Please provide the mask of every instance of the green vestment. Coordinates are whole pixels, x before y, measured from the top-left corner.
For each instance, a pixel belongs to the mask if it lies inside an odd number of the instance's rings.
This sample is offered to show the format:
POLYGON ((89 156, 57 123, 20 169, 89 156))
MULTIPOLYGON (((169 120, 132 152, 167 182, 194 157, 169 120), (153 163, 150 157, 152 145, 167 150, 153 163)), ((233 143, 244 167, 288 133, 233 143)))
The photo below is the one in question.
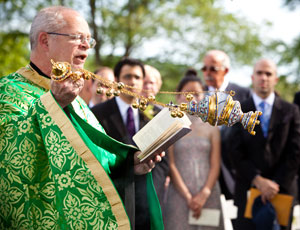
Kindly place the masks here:
MULTIPOLYGON (((0 79, 0 229, 130 229, 130 224, 122 203, 108 175, 109 168, 116 167, 124 161, 128 154, 137 150, 107 136, 102 128, 81 98, 76 98, 68 108, 70 113, 69 118, 57 103, 49 90, 50 86, 50 80, 39 75, 27 66, 16 73, 9 75, 0 79)), ((159 206, 155 194, 147 192, 150 202, 151 223, 152 229, 163 229, 159 206)), ((153 191, 151 173, 148 177, 149 190, 153 191)))

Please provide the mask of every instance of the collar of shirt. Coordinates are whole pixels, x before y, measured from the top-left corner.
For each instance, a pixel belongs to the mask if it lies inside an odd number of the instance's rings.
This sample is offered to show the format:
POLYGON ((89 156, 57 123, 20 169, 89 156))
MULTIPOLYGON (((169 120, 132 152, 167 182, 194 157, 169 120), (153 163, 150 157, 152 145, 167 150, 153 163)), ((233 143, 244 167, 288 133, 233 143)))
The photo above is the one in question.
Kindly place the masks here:
MULTIPOLYGON (((125 103, 120 97, 115 97, 116 101, 117 104, 124 124, 126 125, 127 119, 127 112, 128 108, 132 105, 125 103)), ((139 129, 139 114, 138 109, 135 109, 133 108, 134 121, 135 125, 135 130, 138 131, 139 129)))
POLYGON ((217 89, 212 86, 208 86, 208 90, 210 91, 214 91, 218 90, 221 91, 225 91, 229 83, 229 81, 226 76, 225 76, 224 80, 220 88, 218 89, 217 89))
POLYGON ((94 105, 94 104, 91 99, 88 106, 90 107, 88 108, 92 108, 94 105))
POLYGON ((266 99, 263 99, 260 97, 254 92, 253 91, 252 95, 256 109, 259 110, 260 110, 260 108, 259 104, 263 101, 268 105, 266 109, 265 110, 265 116, 266 116, 270 117, 272 112, 273 105, 275 100, 275 94, 274 92, 269 95, 266 99))
POLYGON ((30 64, 29 65, 40 75, 47 78, 51 79, 51 78, 42 72, 34 63, 30 61, 30 64))

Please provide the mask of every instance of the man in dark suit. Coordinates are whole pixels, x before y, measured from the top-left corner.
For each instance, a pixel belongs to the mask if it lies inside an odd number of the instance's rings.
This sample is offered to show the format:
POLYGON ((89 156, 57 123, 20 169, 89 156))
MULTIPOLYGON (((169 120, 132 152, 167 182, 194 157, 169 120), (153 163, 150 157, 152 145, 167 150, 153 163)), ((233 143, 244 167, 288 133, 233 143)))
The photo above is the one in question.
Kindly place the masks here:
MULTIPOLYGON (((230 83, 226 76, 229 71, 230 67, 230 60, 227 54, 220 50, 209 50, 205 55, 203 61, 203 65, 202 70, 205 82, 204 90, 209 91, 208 94, 209 94, 217 90, 230 92, 232 90, 236 93, 233 97, 234 100, 242 101, 250 97, 251 94, 248 88, 241 87, 234 83, 230 83)), ((232 199, 234 191, 234 180, 233 178, 234 172, 228 156, 230 151, 229 145, 227 144, 230 139, 230 133, 231 127, 221 126, 221 154, 222 158, 220 174, 219 180, 221 188, 222 193, 225 195, 226 199, 232 199)))
MULTIPOLYGON (((140 110, 134 109, 132 110, 133 116, 134 131, 128 128, 129 110, 131 110, 131 105, 137 99, 130 95, 121 94, 120 96, 109 100, 103 103, 99 104, 92 108, 92 110, 99 121, 104 128, 108 135, 122 142, 129 144, 134 144, 132 138, 135 132, 142 128, 149 120, 140 110)), ((147 200, 147 196, 146 175, 135 175, 133 178, 133 172, 129 172, 122 168, 121 170, 112 172, 111 178, 112 177, 122 199, 132 224, 132 228, 136 230, 143 229, 144 230, 150 229, 150 219, 149 208, 147 200), (128 172, 125 176, 123 172, 128 172)), ((115 76, 118 81, 130 86, 134 87, 134 93, 140 94, 143 87, 143 80, 145 76, 145 72, 143 64, 139 61, 131 58, 124 58, 115 66, 114 71, 115 76)))
MULTIPOLYGON (((299 91, 297 92, 296 92, 294 96, 294 100, 293 103, 297 105, 299 109, 300 112, 300 91, 299 91)), ((298 169, 298 183, 297 181, 298 185, 298 203, 300 200, 300 169, 298 169)))
MULTIPOLYGON (((255 229, 251 220, 244 218, 244 213, 247 200, 247 192, 253 184, 258 190, 260 190, 263 202, 270 201, 277 193, 285 193, 295 196, 297 191, 297 184, 296 177, 298 168, 300 153, 300 117, 298 107, 283 100, 273 92, 278 80, 276 66, 272 61, 266 59, 262 59, 255 64, 252 77, 253 89, 253 96, 242 103, 242 108, 243 112, 259 110, 264 113, 260 118, 260 126, 255 127, 256 135, 252 136, 239 125, 233 126, 232 153, 231 158, 234 164, 236 171, 235 203, 238 207, 238 217, 236 221, 235 229, 255 229)), ((290 227, 280 229, 289 229, 290 227)))
POLYGON ((300 91, 296 93, 294 97, 294 102, 297 106, 298 104, 298 106, 300 110, 300 91))

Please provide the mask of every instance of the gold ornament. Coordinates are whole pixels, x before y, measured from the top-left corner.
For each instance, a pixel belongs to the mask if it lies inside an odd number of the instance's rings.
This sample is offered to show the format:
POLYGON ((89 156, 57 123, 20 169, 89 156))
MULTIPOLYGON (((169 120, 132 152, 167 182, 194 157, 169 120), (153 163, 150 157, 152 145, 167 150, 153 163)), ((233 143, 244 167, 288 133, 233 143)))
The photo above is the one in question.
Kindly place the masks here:
POLYGON ((179 107, 181 111, 187 111, 187 103, 181 103, 179 107))
POLYGON ((115 95, 113 96, 119 96, 120 95, 120 91, 119 90, 115 90, 113 94, 115 95))
POLYGON ((96 92, 98 94, 103 94, 104 93, 104 89, 101 87, 97 87, 96 92))
POLYGON ((120 90, 124 88, 125 86, 123 82, 120 82, 117 84, 117 88, 120 90))
MULTIPOLYGON (((92 78, 99 81, 103 85, 110 89, 105 93, 109 97, 113 95, 117 96, 121 93, 134 97, 136 100, 132 105, 133 108, 138 108, 144 111, 147 107, 149 102, 163 107, 167 107, 170 109, 172 117, 183 117, 185 113, 198 116, 205 122, 207 122, 211 125, 220 125, 224 124, 228 126, 231 126, 239 122, 250 134, 255 135, 255 131, 254 130, 255 126, 260 124, 258 117, 262 115, 262 113, 258 111, 253 112, 243 113, 240 107, 240 103, 231 98, 235 95, 235 91, 225 92, 215 92, 210 96, 206 96, 198 102, 193 101, 193 95, 205 92, 178 92, 160 91, 159 94, 185 95, 186 99, 189 103, 183 103, 179 105, 175 105, 171 101, 168 105, 157 101, 153 95, 146 98, 140 94, 134 93, 141 90, 132 86, 126 85, 121 82, 110 81, 83 69, 77 69, 76 71, 72 71, 70 63, 64 62, 55 62, 51 59, 52 66, 51 79, 55 81, 62 81, 69 77, 70 77, 75 81, 81 78, 88 79, 92 78), (140 103, 137 102, 139 99, 140 103)), ((99 94, 103 93, 103 89, 99 86, 96 91, 99 94)), ((142 90, 143 93, 147 92, 146 90, 142 90)))
POLYGON ((148 99, 141 99, 140 101, 140 105, 144 106, 145 105, 146 105, 148 101, 146 100, 148 99))
POLYGON ((139 108, 139 104, 137 102, 133 102, 135 103, 132 103, 132 107, 135 109, 139 108))
POLYGON ((142 105, 144 104, 140 104, 138 108, 142 111, 145 111, 147 107, 147 105, 146 104, 142 105))
POLYGON ((148 101, 152 102, 155 101, 155 96, 154 95, 150 95, 148 98, 148 101))
POLYGON ((177 111, 173 110, 171 112, 171 116, 174 118, 178 117, 177 116, 177 111))
POLYGON ((177 116, 180 118, 182 118, 184 115, 185 114, 181 111, 177 111, 177 116))
POLYGON ((70 74, 70 76, 73 81, 77 81, 78 80, 82 77, 82 73, 78 71, 75 71, 77 72, 72 72, 74 73, 70 74))
POLYGON ((107 98, 108 97, 111 97, 113 95, 114 91, 111 89, 109 89, 106 93, 107 98))
POLYGON ((193 99, 193 95, 191 94, 187 94, 186 96, 186 100, 189 101, 191 101, 193 99))
POLYGON ((69 76, 71 72, 71 65, 69 63, 65 62, 55 62, 51 59, 52 66, 51 77, 53 80, 58 81, 62 81, 69 77, 69 76))

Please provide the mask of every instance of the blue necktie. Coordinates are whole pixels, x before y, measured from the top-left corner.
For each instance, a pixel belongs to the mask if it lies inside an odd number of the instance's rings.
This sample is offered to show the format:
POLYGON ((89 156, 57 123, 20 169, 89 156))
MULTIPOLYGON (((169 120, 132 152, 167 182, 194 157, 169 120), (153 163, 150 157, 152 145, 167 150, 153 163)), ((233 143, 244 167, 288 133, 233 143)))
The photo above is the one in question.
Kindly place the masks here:
POLYGON ((129 107, 127 111, 127 118, 126 125, 128 132, 131 137, 135 134, 135 126, 134 122, 133 111, 131 107, 129 107))
POLYGON ((262 101, 259 105, 261 109, 262 114, 263 113, 261 117, 260 118, 261 125, 264 137, 266 138, 268 134, 269 118, 268 118, 266 113, 268 104, 266 102, 262 101))

